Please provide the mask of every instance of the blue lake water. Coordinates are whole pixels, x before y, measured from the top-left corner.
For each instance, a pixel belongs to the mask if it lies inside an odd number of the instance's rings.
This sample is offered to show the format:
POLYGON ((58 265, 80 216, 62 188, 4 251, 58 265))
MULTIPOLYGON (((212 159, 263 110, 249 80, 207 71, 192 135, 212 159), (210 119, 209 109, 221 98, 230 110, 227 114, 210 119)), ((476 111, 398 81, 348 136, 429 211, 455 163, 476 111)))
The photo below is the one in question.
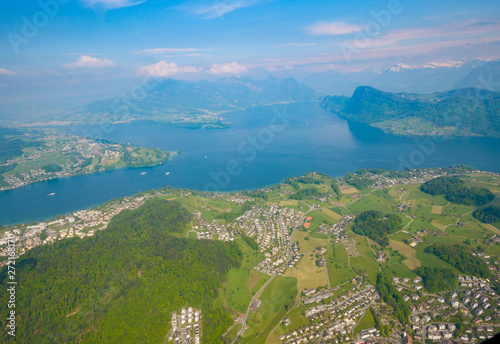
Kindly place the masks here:
POLYGON ((390 169, 446 166, 457 164, 462 164, 500 173, 500 140, 485 138, 449 138, 436 143, 432 138, 418 137, 402 137, 385 134, 381 131, 364 125, 353 124, 319 107, 318 103, 299 103, 256 108, 224 115, 225 119, 235 124, 230 129, 186 129, 151 123, 120 124, 106 129, 104 134, 98 127, 73 127, 68 130, 76 134, 95 133, 110 141, 129 142, 136 145, 153 146, 172 151, 183 150, 183 154, 175 156, 163 165, 150 168, 131 168, 41 182, 12 190, 0 192, 0 224, 10 224, 43 220, 80 209, 88 208, 111 199, 169 185, 175 187, 225 191, 258 188, 277 183, 290 176, 300 175, 308 171, 318 171, 337 177, 360 168, 381 168, 390 169))

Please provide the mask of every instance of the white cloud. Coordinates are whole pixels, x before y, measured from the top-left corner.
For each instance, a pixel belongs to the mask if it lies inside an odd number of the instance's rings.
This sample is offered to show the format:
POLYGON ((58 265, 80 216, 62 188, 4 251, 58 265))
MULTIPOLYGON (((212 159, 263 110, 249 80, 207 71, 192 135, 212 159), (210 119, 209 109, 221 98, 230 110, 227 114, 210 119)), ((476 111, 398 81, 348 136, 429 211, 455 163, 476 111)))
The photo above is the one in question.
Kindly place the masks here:
POLYGON ((218 18, 222 17, 227 14, 240 9, 257 5, 261 3, 269 1, 270 0, 214 0, 210 6, 191 6, 187 7, 188 10, 207 19, 211 19, 218 18))
POLYGON ((317 44, 315 43, 288 43, 280 45, 274 47, 277 48, 282 48, 291 46, 295 47, 299 47, 314 46, 317 44))
POLYGON ((134 6, 142 3, 146 1, 147 0, 81 0, 86 6, 91 7, 98 7, 98 6, 102 7, 106 9, 114 9, 118 8, 134 6))
POLYGON ((85 55, 82 55, 76 62, 70 63, 63 66, 67 69, 90 68, 97 68, 114 67, 117 65, 112 61, 110 60, 105 58, 101 59, 98 58, 85 55))
POLYGON ((134 53, 139 55, 146 54, 164 54, 168 53, 187 52, 196 52, 201 50, 202 49, 188 48, 157 48, 153 49, 148 49, 144 50, 136 51, 134 53))
POLYGON ((160 61, 160 62, 153 64, 140 67, 138 71, 138 75, 146 75, 148 74, 152 76, 161 77, 168 77, 179 74, 196 73, 202 72, 203 69, 193 66, 185 66, 179 67, 176 63, 172 62, 173 63, 168 63, 164 61, 160 61))
POLYGON ((9 70, 2 68, 0 68, 0 75, 14 75, 15 73, 9 70))
POLYGON ((286 70, 292 70, 293 68, 293 67, 289 65, 285 65, 283 66, 268 66, 264 67, 267 71, 272 72, 274 72, 286 70))
POLYGON ((318 22, 314 24, 305 29, 311 34, 320 35, 340 35, 352 33, 362 31, 364 27, 343 22, 318 22))
POLYGON ((427 68, 446 67, 452 68, 453 67, 459 67, 463 65, 466 61, 464 60, 437 60, 430 62, 423 65, 422 67, 427 68))
POLYGON ((208 72, 211 74, 238 74, 247 71, 246 67, 241 65, 236 62, 232 62, 230 63, 226 63, 220 64, 214 63, 212 64, 210 69, 208 72))

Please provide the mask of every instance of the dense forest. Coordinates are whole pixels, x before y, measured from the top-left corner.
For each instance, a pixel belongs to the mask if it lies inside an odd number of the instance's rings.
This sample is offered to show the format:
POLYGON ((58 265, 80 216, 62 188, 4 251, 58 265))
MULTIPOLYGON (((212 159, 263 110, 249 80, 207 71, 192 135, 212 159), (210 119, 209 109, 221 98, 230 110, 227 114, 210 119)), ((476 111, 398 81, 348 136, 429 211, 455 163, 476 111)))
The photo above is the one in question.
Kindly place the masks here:
MULTIPOLYGON (((213 303, 229 269, 239 266, 242 255, 236 244, 175 238, 169 234, 183 230, 190 216, 179 203, 162 200, 150 200, 136 210, 126 210, 113 218, 106 230, 98 232, 92 237, 63 240, 50 245, 39 246, 19 258, 16 263, 16 275, 20 277, 16 297, 16 311, 18 326, 15 340, 2 331, 0 337, 2 342, 31 343, 163 343, 170 326, 171 312, 187 305, 203 309, 203 343, 221 343, 221 335, 233 321, 223 310, 213 308, 213 303)), ((7 273, 5 266, 0 273, 1 284, 6 285, 7 273)), ((8 293, 2 293, 0 303, 6 306, 8 293)), ((6 317, 1 317, 0 324, 5 329, 6 317)))
POLYGON ((321 104, 321 106, 344 117, 361 123, 374 124, 386 121, 394 122, 409 119, 417 119, 422 123, 426 122, 435 128, 455 127, 457 135, 477 135, 493 137, 500 137, 500 93, 482 90, 480 97, 477 90, 473 88, 467 88, 432 94, 415 94, 403 93, 399 94, 381 91, 371 87, 359 86, 354 92, 352 97, 326 97, 321 104))
POLYGON ((62 171, 63 168, 60 165, 52 163, 53 164, 47 164, 42 166, 42 169, 46 172, 58 172, 62 171))
POLYGON ((299 183, 306 184, 311 184, 320 185, 324 183, 330 186, 335 194, 336 194, 336 198, 340 200, 342 194, 337 184, 336 180, 325 174, 316 172, 316 174, 322 177, 321 179, 314 178, 312 173, 308 172, 307 171, 306 175, 301 177, 287 178, 283 182, 292 186, 297 192, 291 195, 290 198, 299 200, 305 197, 309 197, 313 196, 320 197, 325 195, 315 188, 307 188, 302 190, 299 183))
POLYGON ((434 254, 443 260, 447 262, 463 273, 469 275, 486 278, 490 278, 492 274, 484 260, 476 256, 473 256, 471 251, 466 246, 457 244, 453 245, 438 244, 434 244, 424 249, 425 252, 434 254))
POLYGON ((313 188, 305 188, 298 191, 290 195, 290 199, 301 200, 305 198, 312 197, 320 197, 325 195, 316 188, 312 187, 313 188))
POLYGON ((492 223, 499 222, 500 220, 500 208, 498 207, 484 207, 486 208, 482 208, 478 209, 473 212, 473 216, 480 221, 484 223, 492 223))
POLYGON ((398 319, 401 324, 407 324, 411 311, 408 305, 402 298, 400 294, 392 282, 391 278, 384 274, 379 273, 377 276, 377 281, 376 286, 379 293, 381 297, 384 301, 386 303, 394 309, 394 316, 398 319))
POLYGON ((422 277, 422 281, 426 289, 431 292, 445 291, 454 290, 457 286, 457 276, 453 272, 448 269, 435 268, 427 267, 420 267, 415 269, 415 273, 422 277))
POLYGON ((467 187, 464 181, 457 177, 437 177, 439 178, 432 179, 421 185, 421 190, 432 195, 444 195, 445 199, 451 202, 468 205, 484 205, 490 203, 496 196, 490 191, 484 188, 472 187, 467 187))
POLYGON ((370 211, 363 212, 356 217, 353 223, 352 228, 353 232, 359 235, 367 236, 382 246, 387 246, 389 242, 388 234, 396 232, 402 229, 402 221, 399 216, 391 214, 386 215, 379 211, 370 211))

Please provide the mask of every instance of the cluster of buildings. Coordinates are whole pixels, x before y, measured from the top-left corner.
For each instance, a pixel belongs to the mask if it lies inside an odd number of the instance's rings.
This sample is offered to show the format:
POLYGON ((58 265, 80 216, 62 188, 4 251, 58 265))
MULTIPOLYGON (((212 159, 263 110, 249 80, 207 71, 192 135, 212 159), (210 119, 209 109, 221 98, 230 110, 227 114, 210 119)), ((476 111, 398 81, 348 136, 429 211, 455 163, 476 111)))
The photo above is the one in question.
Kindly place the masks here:
POLYGON ((7 166, 17 164, 22 165, 27 161, 34 161, 41 160, 44 155, 52 153, 63 153, 66 157, 60 165, 61 171, 50 172, 45 170, 40 167, 34 168, 26 172, 17 174, 7 172, 2 175, 5 181, 10 185, 0 187, 0 190, 15 188, 38 181, 54 178, 70 176, 81 172, 81 170, 87 166, 87 159, 99 158, 99 165, 105 166, 116 163, 120 160, 123 155, 123 145, 98 142, 89 138, 65 135, 52 134, 37 140, 45 143, 44 145, 28 148, 27 155, 23 154, 8 161, 3 165, 7 166))
POLYGON ((331 226, 325 226, 321 228, 320 228, 319 232, 327 234, 331 234, 335 235, 335 237, 334 242, 338 242, 342 232, 344 231, 354 218, 354 215, 344 215, 340 220, 333 225, 331 226))
POLYGON ((174 310, 172 315, 171 324, 171 329, 168 334, 168 341, 172 341, 176 344, 201 344, 202 330, 201 321, 202 317, 201 310, 194 309, 191 307, 186 308, 182 308, 178 315, 174 310))
POLYGON ((291 235, 294 226, 298 223, 300 216, 300 212, 292 208, 288 208, 277 205, 272 205, 264 207, 254 207, 241 216, 236 219, 235 224, 238 228, 240 232, 253 239, 258 243, 260 251, 267 257, 257 265, 254 269, 258 271, 269 275, 276 274, 282 275, 288 266, 299 258, 298 247, 291 247, 291 235))
POLYGON ((234 240, 235 229, 232 223, 225 224, 220 221, 214 220, 207 220, 203 218, 201 212, 194 212, 193 215, 193 229, 196 233, 198 239, 205 239, 212 240, 214 239, 214 235, 218 235, 218 240, 226 242, 234 240))
POLYGON ((402 299, 410 304, 409 308, 412 312, 410 318, 414 338, 421 341, 426 339, 434 341, 443 341, 460 340, 461 342, 472 343, 488 338, 488 331, 484 334, 479 333, 486 328, 490 328, 490 338, 494 333, 493 326, 500 327, 500 323, 491 324, 492 319, 500 319, 500 310, 494 309, 492 305, 500 306, 500 298, 490 286, 489 281, 481 278, 465 276, 457 276, 462 288, 449 292, 445 291, 432 294, 423 292, 419 276, 411 282, 408 278, 401 279, 394 277, 393 282, 397 285, 397 289, 403 292, 402 299), (447 322, 433 323, 432 320, 436 318, 445 319, 450 319, 456 316, 459 312, 468 319, 464 324, 466 327, 463 334, 456 334, 457 324, 453 322, 447 322))
POLYGON ((15 237, 18 255, 22 255, 28 250, 40 245, 50 244, 59 240, 76 237, 82 238, 94 235, 96 231, 105 229, 113 217, 125 209, 135 209, 142 205, 146 199, 152 197, 152 195, 137 197, 126 197, 119 202, 113 202, 106 204, 106 207, 100 210, 94 209, 77 211, 65 217, 49 222, 42 222, 32 225, 17 225, 6 231, 0 241, 0 256, 7 256, 7 239, 13 234, 15 237))
POLYGON ((312 324, 300 328, 289 332, 280 337, 281 341, 288 344, 308 343, 313 341, 337 343, 350 342, 354 339, 353 335, 353 331, 356 325, 363 315, 366 309, 378 300, 379 296, 374 286, 367 284, 363 285, 359 284, 353 290, 343 294, 332 300, 334 291, 340 288, 315 291, 317 290, 304 291, 306 303, 312 298, 316 298, 316 303, 320 303, 310 308, 305 312, 305 316, 311 320, 312 324), (330 302, 322 303, 323 300, 328 301, 329 298, 330 302), (329 296, 325 298, 322 296, 329 296))

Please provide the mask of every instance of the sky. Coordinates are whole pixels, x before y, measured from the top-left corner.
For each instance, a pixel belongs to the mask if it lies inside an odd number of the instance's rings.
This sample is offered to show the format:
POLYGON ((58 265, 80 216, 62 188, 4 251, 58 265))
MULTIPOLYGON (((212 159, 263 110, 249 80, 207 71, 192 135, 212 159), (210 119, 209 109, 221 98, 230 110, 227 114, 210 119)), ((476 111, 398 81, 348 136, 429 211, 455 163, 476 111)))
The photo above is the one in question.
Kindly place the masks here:
POLYGON ((290 76, 300 78, 311 74, 332 71, 347 73, 388 68, 397 63, 418 67, 432 63, 451 67, 470 59, 500 59, 500 1, 433 0, 333 1, 215 0, 210 1, 110 0, 26 0, 21 2, 3 1, 0 6, 0 101, 4 103, 38 95, 73 96, 110 92, 135 84, 147 75, 188 80, 215 79, 234 74, 263 78, 270 74, 280 77, 290 76))

